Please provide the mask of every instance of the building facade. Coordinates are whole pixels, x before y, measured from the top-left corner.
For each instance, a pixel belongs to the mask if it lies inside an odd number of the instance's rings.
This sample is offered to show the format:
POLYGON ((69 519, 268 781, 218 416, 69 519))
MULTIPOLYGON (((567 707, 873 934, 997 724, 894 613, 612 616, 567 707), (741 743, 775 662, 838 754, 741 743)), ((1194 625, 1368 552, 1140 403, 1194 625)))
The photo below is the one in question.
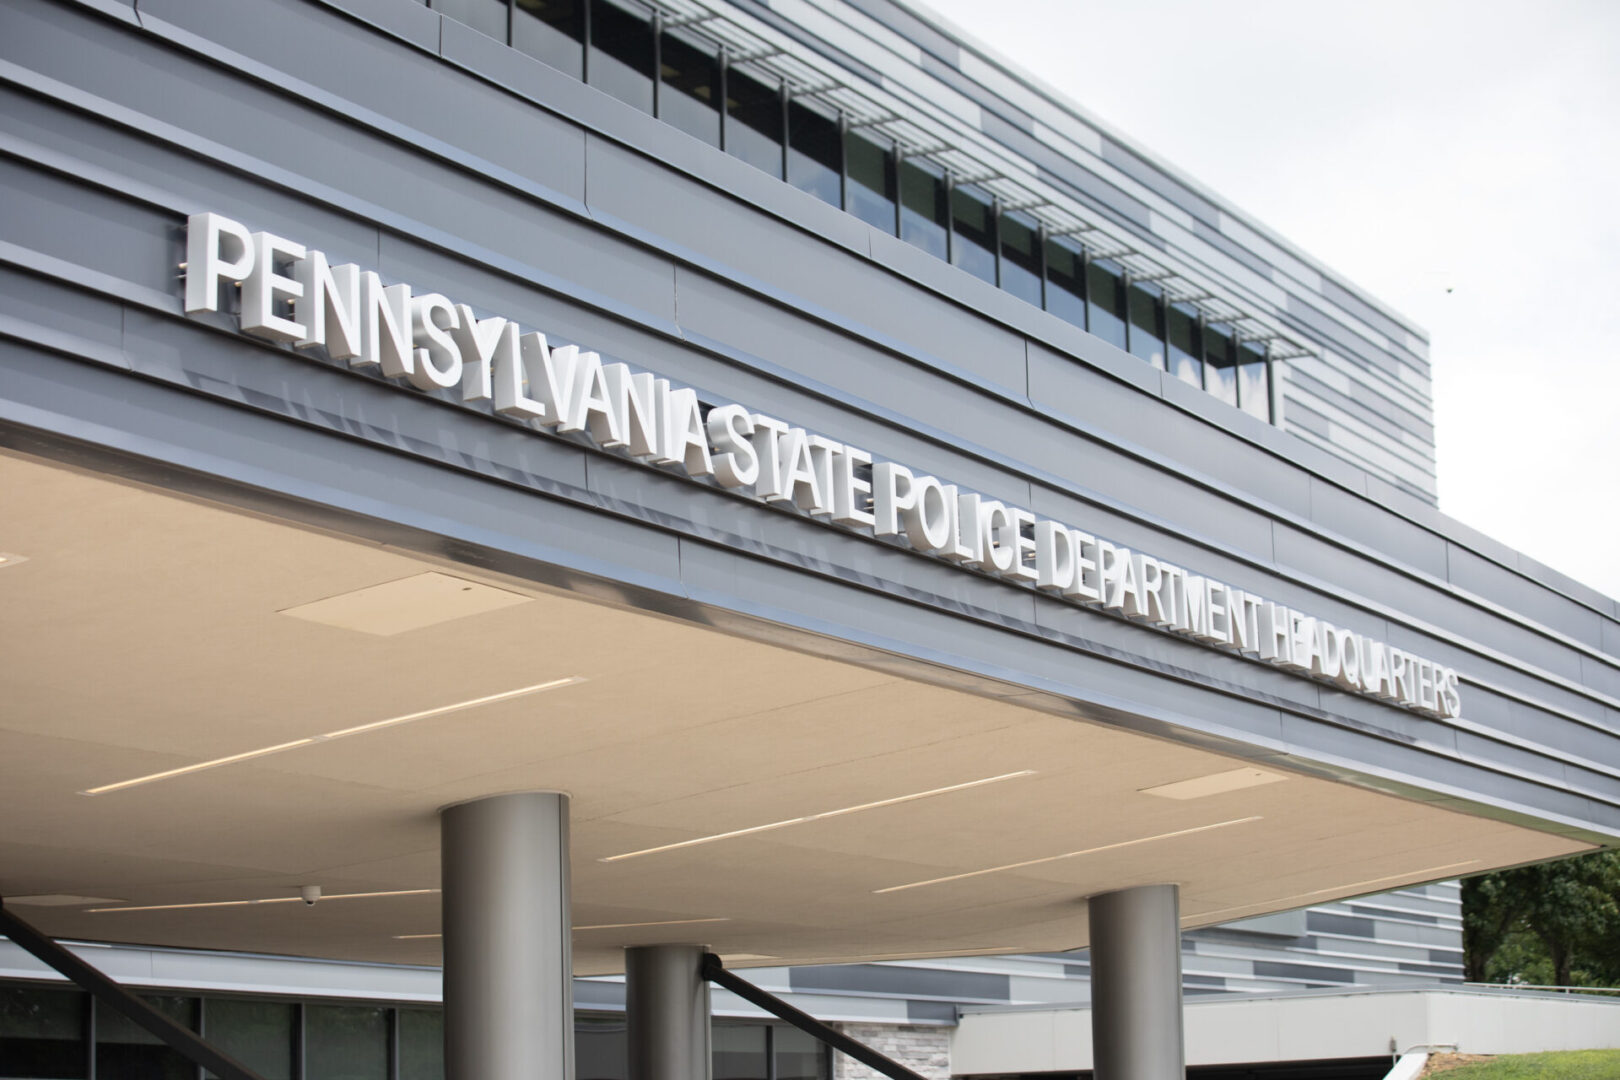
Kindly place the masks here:
MULTIPOLYGON (((622 978, 627 950, 706 948, 805 1010, 934 1073, 958 1006, 1090 1002, 1093 964, 1144 979, 1151 948, 1095 897, 1172 897, 1156 940, 1180 936, 1179 974, 1148 979, 1171 993, 1433 983, 1461 977, 1455 877, 1611 845, 1620 831, 1620 613, 1615 603, 1437 512, 1427 347, 1422 331, 1029 77, 921 11, 894 0, 274 0, 20 0, 1 9, 0 484, 1 699, 0 892, 7 910, 113 964, 173 1016, 270 1076, 435 1076, 462 1026, 518 1001, 540 1034, 460 1039, 546 1058, 546 1075, 621 1076, 648 1045, 622 978)), ((194 1075, 185 1060, 20 958, 6 969, 0 1076, 194 1075)), ((824 1076, 847 1067, 804 1033, 717 989, 699 1055, 721 1076, 824 1076)))

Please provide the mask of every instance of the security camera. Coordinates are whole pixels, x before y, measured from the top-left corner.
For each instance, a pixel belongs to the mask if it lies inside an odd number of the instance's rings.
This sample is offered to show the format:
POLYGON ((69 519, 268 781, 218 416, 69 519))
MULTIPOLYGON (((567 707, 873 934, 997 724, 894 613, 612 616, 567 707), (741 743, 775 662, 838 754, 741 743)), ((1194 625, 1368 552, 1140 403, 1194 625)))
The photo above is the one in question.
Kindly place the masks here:
POLYGON ((306 885, 301 888, 301 896, 305 904, 312 907, 321 896, 321 887, 318 885, 306 885))

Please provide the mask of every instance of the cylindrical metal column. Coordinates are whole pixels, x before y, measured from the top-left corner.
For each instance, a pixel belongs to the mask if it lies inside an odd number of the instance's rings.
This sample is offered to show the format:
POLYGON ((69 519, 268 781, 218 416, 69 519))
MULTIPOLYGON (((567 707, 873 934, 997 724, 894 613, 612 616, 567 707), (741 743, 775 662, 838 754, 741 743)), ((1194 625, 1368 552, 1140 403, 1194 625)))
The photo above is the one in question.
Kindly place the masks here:
POLYGON ((446 1077, 450 1080, 571 1080, 573 1073, 573 1037, 568 817, 568 796, 552 792, 529 792, 489 797, 444 808, 440 815, 446 1077))
POLYGON ((1126 889, 1089 898, 1089 912, 1094 1076, 1097 1080, 1185 1080, 1178 887, 1170 883, 1126 889))
POLYGON ((710 995, 707 981, 700 975, 704 947, 691 945, 664 945, 628 948, 625 952, 626 970, 626 1003, 629 1080, 709 1080, 711 1073, 710 995))

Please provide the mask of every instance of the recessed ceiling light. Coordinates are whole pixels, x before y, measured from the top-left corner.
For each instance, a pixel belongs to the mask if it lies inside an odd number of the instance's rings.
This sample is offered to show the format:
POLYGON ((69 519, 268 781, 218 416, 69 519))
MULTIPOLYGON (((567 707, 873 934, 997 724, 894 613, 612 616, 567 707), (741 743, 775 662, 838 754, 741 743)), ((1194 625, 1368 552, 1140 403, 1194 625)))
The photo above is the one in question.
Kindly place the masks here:
MULTIPOLYGON (((87 913, 112 913, 250 906, 274 904, 306 903, 300 895, 252 899, 137 906, 126 906, 88 909, 87 913)), ((341 894, 322 894, 320 902, 339 900, 436 894, 441 891, 436 888, 382 891, 341 894)))
POLYGON ((10 567, 28 561, 28 557, 17 554, 0 552, 0 568, 10 567))
POLYGON ((1250 767, 1236 769, 1141 789, 1140 793, 1178 800, 1190 800, 1277 782, 1284 780, 1285 776, 1250 767))
POLYGON ((1250 816, 1095 847, 1060 854, 925 880, 874 890, 875 894, 891 893, 926 886, 939 884, 1114 850, 1162 840, 1192 835, 1241 824, 1261 820, 1260 816, 1250 816))
POLYGON ((608 924, 582 925, 572 927, 573 931, 586 931, 666 926, 687 925, 714 923, 730 921, 729 917, 717 917, 713 918, 701 918, 608 924))
POLYGON ((576 684, 586 681, 583 676, 572 676, 367 723, 318 735, 255 749, 81 791, 82 795, 95 796, 169 779, 239 762, 386 728, 576 684))
POLYGON ((1035 770, 1024 770, 958 784, 779 821, 601 858, 597 861, 608 863, 725 840, 889 806, 969 789, 1035 774, 1035 770))
POLYGON ((4 896, 4 903, 8 906, 14 905, 50 907, 84 906, 94 904, 121 904, 126 902, 118 898, 95 897, 66 894, 35 894, 37 895, 4 896))
MULTIPOLYGON (((726 916, 717 918, 703 918, 610 924, 578 925, 571 927, 574 932, 602 930, 701 924, 731 921, 726 916)), ((441 933, 392 935, 395 940, 414 940, 437 939, 442 937, 441 933)))

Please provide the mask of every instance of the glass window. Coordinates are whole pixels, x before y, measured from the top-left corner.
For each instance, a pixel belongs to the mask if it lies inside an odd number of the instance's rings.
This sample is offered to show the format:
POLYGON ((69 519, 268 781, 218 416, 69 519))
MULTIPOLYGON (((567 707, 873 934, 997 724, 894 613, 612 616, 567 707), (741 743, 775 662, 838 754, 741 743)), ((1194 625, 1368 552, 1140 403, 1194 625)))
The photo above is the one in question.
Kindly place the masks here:
POLYGON ((845 141, 847 172, 847 183, 845 189, 845 210, 874 226, 893 235, 896 229, 894 181, 890 166, 890 153, 888 149, 854 132, 848 132, 845 141))
POLYGON ((675 32, 664 34, 660 47, 661 87, 658 103, 658 117, 712 145, 719 146, 720 122, 720 70, 717 55, 675 32))
POLYGON ((320 1005, 305 1005, 305 1080, 388 1080, 388 1035, 387 1010, 380 1007, 320 1005))
POLYGON ((0 988, 0 1077, 40 1080, 81 1080, 89 1073, 84 1030, 87 1002, 85 994, 65 990, 13 986, 0 988))
POLYGON ((1167 355, 1170 373, 1193 386, 1202 386, 1202 344, 1200 338, 1200 325, 1196 309, 1187 304, 1176 303, 1168 306, 1166 311, 1167 333, 1167 355))
POLYGON ((1042 302, 1042 290, 1040 242, 1038 227, 1032 219, 1020 212, 1001 214, 999 225, 1001 263, 1000 270, 1000 284, 1003 289, 1038 307, 1042 302))
POLYGON ((768 1080, 766 1026, 761 1024, 716 1024, 712 1028, 713 1066, 713 1080, 768 1080))
POLYGON ((947 214, 948 208, 943 171, 925 162, 902 159, 898 169, 898 178, 901 207, 900 234, 902 239, 941 259, 948 257, 947 214))
POLYGON ((974 187, 956 187, 951 190, 951 208, 953 235, 951 249, 951 260, 953 264, 992 284, 996 283, 996 250, 995 223, 991 199, 974 187))
MULTIPOLYGON (((441 1010, 400 1008, 397 1012, 399 1057, 399 1080, 444 1080, 443 1039, 443 1015, 441 1010)), ((588 1075, 583 1072, 579 1073, 582 1080, 588 1075)))
POLYGON ((211 998, 204 1002, 203 1026, 205 1039, 225 1053, 262 1075, 267 1080, 292 1080, 293 1035, 296 1008, 292 1003, 249 999, 211 998))
POLYGON ((640 7, 630 10, 605 0, 591 0, 590 19, 590 48, 587 69, 589 83, 642 110, 651 112, 653 104, 652 86, 654 39, 649 13, 640 7))
POLYGON ((583 75, 584 0, 516 0, 511 26, 512 46, 578 79, 583 75))
POLYGON ((783 107, 780 87, 762 82, 733 68, 726 73, 727 116, 725 138, 725 147, 727 151, 771 175, 781 178, 783 169, 783 107))
POLYGON ((575 1034, 575 1080, 624 1080, 628 1077, 626 1021, 623 1015, 590 1015, 576 1012, 574 1024, 575 1034))
POLYGON ((507 42, 508 27, 507 0, 433 0, 430 7, 503 43, 507 42))
POLYGON ((1205 351, 1205 390, 1234 406, 1237 402, 1236 348, 1231 328, 1219 323, 1206 326, 1204 335, 1205 351))
POLYGON ((1129 330, 1129 352, 1161 369, 1165 368, 1165 358, 1161 307, 1162 291, 1152 283, 1133 283, 1128 290, 1129 330))
POLYGON ((1125 292, 1122 268, 1106 259, 1089 262, 1087 269, 1088 315, 1088 328, 1091 333, 1123 349, 1126 345, 1125 318, 1125 292))
POLYGON ((1049 239, 1046 246, 1047 280, 1045 300, 1046 310, 1082 329, 1086 327, 1086 311, 1083 257, 1079 248, 1067 239, 1049 239))
POLYGON ((830 1073, 827 1047, 800 1029, 777 1025, 773 1030, 773 1052, 776 1080, 828 1080, 830 1073))
POLYGON ((836 207, 840 205, 842 157, 839 126, 836 120, 798 102, 791 102, 789 108, 789 133, 788 182, 836 207))
POLYGON ((1265 422, 1271 422, 1270 379, 1270 370, 1263 343, 1244 343, 1239 348, 1238 384, 1240 408, 1265 422))
MULTIPOLYGON (((121 1080, 195 1080, 196 1066, 147 1031, 113 1010, 100 1007, 96 1017, 96 1067, 98 1077, 117 1077, 121 1080)), ((142 995, 144 1000, 162 1014, 179 1024, 195 1030, 196 999, 188 997, 142 995)))

